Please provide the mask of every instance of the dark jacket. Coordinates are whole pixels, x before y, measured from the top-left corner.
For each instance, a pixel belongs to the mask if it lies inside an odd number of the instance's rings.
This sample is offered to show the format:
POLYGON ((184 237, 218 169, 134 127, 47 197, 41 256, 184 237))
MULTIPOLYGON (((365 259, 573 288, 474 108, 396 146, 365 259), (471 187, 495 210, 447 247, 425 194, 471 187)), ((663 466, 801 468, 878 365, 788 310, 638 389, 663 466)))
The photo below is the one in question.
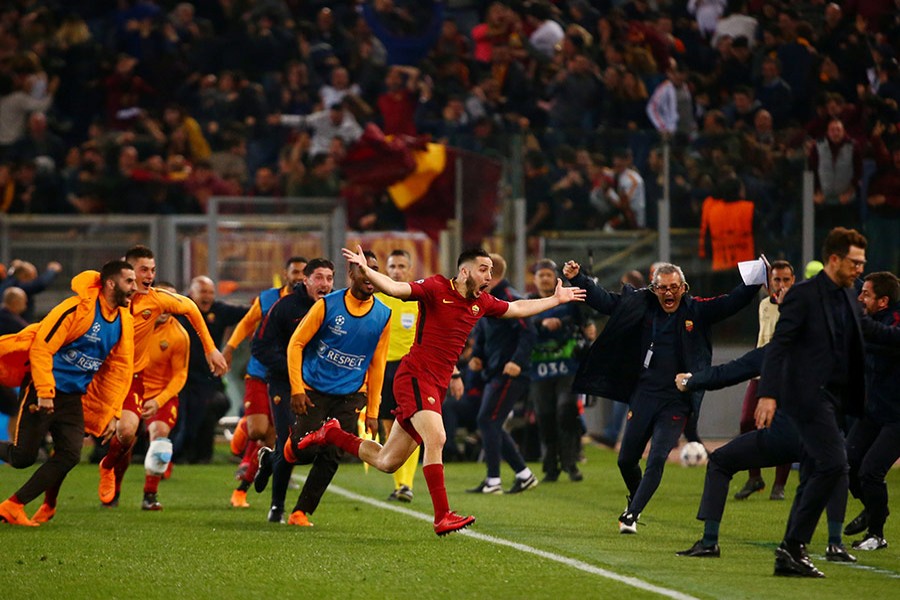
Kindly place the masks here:
MULTIPOLYGON (((900 397, 897 392, 900 388, 900 349, 872 342, 866 344, 866 357, 865 355, 867 393, 865 413, 869 418, 879 423, 892 423, 900 421, 900 397)), ((900 327, 900 302, 872 315, 873 320, 893 328, 900 327)))
POLYGON ((291 338, 297 326, 315 302, 307 293, 304 285, 300 283, 293 287, 293 292, 279 299, 271 308, 254 335, 251 346, 251 354, 264 365, 267 371, 267 380, 290 381, 287 362, 287 349, 291 338))
POLYGON ((28 324, 22 317, 10 311, 3 306, 0 310, 0 335, 5 335, 15 333, 17 333, 27 326, 28 324))
MULTIPOLYGON (((531 354, 537 338, 537 333, 531 319, 516 319, 486 318, 478 321, 474 331, 473 356, 481 359, 483 363, 483 374, 485 379, 491 379, 501 375, 506 362, 513 362, 522 368, 521 378, 528 378, 530 374, 531 354)), ((504 279, 490 292, 494 297, 511 302, 522 298, 509 284, 508 281, 504 279)))
MULTIPOLYGON (((206 358, 202 343, 195 329, 184 315, 174 316, 187 331, 190 342, 188 377, 187 385, 210 385, 223 391, 224 385, 220 377, 211 374, 206 358)), ((221 347, 226 329, 237 324, 249 310, 249 306, 240 306, 216 300, 212 304, 209 311, 200 311, 210 334, 217 347, 221 347)))
MULTIPOLYGON (((581 273, 572 280, 572 284, 587 290, 586 303, 599 312, 610 316, 605 328, 591 347, 587 357, 580 366, 573 385, 574 392, 604 397, 626 403, 630 402, 641 372, 643 358, 649 345, 649 336, 645 334, 653 317, 653 308, 659 304, 654 293, 646 288, 636 290, 627 285, 621 294, 609 292, 581 273)), ((677 330, 681 364, 690 372, 698 372, 710 366, 712 353, 711 325, 734 314, 747 305, 755 298, 760 286, 748 286, 741 284, 728 294, 710 298, 696 298, 686 294, 682 299, 678 312, 677 330)), ((703 396, 703 390, 691 392, 692 409, 698 412, 703 396)))
MULTIPOLYGON (((829 282, 824 270, 813 278, 794 285, 785 296, 780 308, 780 317, 772 340, 767 346, 758 392, 759 397, 771 397, 791 416, 801 421, 817 411, 822 397, 820 390, 827 384, 836 364, 834 318, 828 304, 829 282)), ((863 334, 869 341, 894 346, 900 343, 900 328, 886 327, 863 315, 862 306, 858 303, 853 287, 844 289, 853 318, 848 330, 850 345, 848 359, 846 392, 840 400, 840 407, 846 415, 862 416, 866 394, 863 334)))
POLYGON ((692 374, 686 386, 689 391, 702 390, 718 390, 750 379, 760 374, 765 354, 766 345, 752 350, 729 362, 707 368, 692 374))

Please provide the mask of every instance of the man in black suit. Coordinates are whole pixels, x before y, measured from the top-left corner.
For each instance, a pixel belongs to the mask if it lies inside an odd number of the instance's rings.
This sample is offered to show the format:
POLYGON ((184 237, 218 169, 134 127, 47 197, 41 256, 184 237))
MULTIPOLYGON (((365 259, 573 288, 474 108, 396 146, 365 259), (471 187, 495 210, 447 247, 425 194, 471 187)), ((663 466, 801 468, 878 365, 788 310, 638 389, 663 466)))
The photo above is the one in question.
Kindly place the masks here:
POLYGON ((825 269, 817 276, 794 286, 785 297, 780 310, 781 315, 772 340, 767 348, 758 392, 760 396, 756 417, 758 427, 769 427, 777 406, 791 417, 797 428, 803 447, 800 469, 800 484, 788 521, 784 539, 776 550, 775 575, 825 577, 812 563, 806 551, 822 512, 833 494, 843 494, 845 506, 848 481, 848 464, 844 438, 839 422, 840 414, 861 415, 865 394, 863 330, 871 328, 872 321, 863 322, 853 285, 864 269, 866 239, 855 230, 836 227, 825 237, 822 252, 825 269))

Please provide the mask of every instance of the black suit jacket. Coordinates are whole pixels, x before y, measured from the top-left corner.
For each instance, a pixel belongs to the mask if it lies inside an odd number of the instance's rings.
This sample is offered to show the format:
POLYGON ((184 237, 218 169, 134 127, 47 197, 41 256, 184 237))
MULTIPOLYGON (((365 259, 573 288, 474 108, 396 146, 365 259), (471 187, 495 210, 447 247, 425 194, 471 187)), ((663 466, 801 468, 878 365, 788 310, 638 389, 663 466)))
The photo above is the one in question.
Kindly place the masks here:
MULTIPOLYGON (((786 295, 780 309, 780 317, 772 340, 767 346, 758 393, 760 397, 774 397, 780 408, 799 421, 808 420, 826 398, 821 392, 836 365, 835 346, 835 326, 829 305, 827 276, 824 271, 812 279, 794 285, 786 295)), ((850 346, 846 394, 840 399, 840 407, 847 414, 857 416, 862 414, 865 402, 864 353, 863 336, 870 341, 896 346, 900 341, 900 331, 880 324, 865 316, 852 288, 845 288, 844 292, 853 315, 846 334, 850 336, 850 346)))

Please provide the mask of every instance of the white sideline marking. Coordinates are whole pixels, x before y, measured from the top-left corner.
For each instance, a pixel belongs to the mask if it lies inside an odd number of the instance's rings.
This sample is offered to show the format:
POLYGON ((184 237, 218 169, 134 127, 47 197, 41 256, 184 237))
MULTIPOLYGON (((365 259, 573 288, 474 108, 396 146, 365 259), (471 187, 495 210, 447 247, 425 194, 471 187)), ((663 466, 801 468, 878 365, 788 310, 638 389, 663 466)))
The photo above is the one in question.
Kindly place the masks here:
MULTIPOLYGON (((508 547, 571 567, 585 572, 619 582, 629 586, 678 600, 699 600, 694 597, 678 591, 658 586, 634 577, 626 576, 574 559, 501 538, 476 532, 471 530, 463 530, 453 534, 468 536, 481 541, 508 547)), ((328 487, 328 491, 352 500, 368 504, 375 507, 392 511, 427 522, 431 524, 433 520, 432 516, 424 514, 399 506, 357 494, 333 484, 328 487)), ((306 481, 304 476, 294 475, 297 480, 306 481)))

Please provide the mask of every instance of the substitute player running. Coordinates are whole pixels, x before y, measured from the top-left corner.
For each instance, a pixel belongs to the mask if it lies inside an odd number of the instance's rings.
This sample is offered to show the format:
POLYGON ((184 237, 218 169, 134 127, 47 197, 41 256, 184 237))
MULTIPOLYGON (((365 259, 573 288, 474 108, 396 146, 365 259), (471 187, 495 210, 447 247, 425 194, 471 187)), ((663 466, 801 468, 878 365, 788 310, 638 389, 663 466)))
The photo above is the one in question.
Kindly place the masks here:
MULTIPOLYGON (((258 452, 261 445, 272 447, 275 441, 275 431, 268 398, 265 366, 252 353, 246 367, 244 401, 244 414, 235 430, 231 443, 232 454, 243 455, 236 477, 240 482, 232 494, 230 502, 233 507, 245 508, 250 506, 246 500, 246 495, 258 469, 258 452)), ((302 283, 305 279, 304 270, 309 261, 305 257, 293 256, 286 261, 283 276, 284 285, 265 290, 254 299, 248 312, 235 327, 223 351, 226 361, 231 365, 233 353, 243 340, 257 332, 263 319, 276 302, 293 291, 295 285, 302 283)))
MULTIPOLYGON (((198 307, 190 298, 152 287, 157 271, 153 252, 148 247, 137 245, 126 251, 125 260, 134 267, 137 284, 137 292, 132 300, 131 312, 134 317, 134 373, 132 383, 123 405, 115 436, 111 439, 108 452, 100 464, 100 478, 98 494, 102 503, 107 506, 117 506, 120 485, 131 459, 131 454, 142 411, 141 407, 145 396, 143 380, 143 371, 149 363, 150 355, 148 351, 150 336, 154 328, 157 317, 164 312, 176 315, 185 315, 199 335, 210 371, 217 375, 224 374, 228 369, 227 363, 212 338, 198 307)), ((88 395, 93 394, 89 388, 88 395)))
MULTIPOLYGON (((150 336, 149 347, 150 361, 144 372, 144 391, 146 398, 142 405, 142 417, 146 424, 150 442, 148 453, 164 456, 167 460, 145 462, 145 479, 141 509, 152 511, 163 510, 157 496, 159 483, 171 459, 172 445, 169 435, 177 422, 179 402, 178 394, 186 383, 190 356, 190 343, 187 331, 167 312, 156 318, 154 328, 150 336)), ((176 291, 173 285, 161 282, 155 287, 172 293, 176 291)))
POLYGON ((348 261, 359 266, 363 274, 378 290, 397 298, 419 302, 419 317, 415 342, 407 356, 403 358, 394 380, 394 396, 397 403, 396 426, 384 446, 374 441, 361 439, 340 429, 333 419, 318 430, 296 441, 296 449, 301 450, 311 445, 333 444, 384 472, 395 472, 420 444, 424 444, 423 472, 434 507, 434 530, 439 535, 445 535, 471 525, 476 519, 472 516, 461 516, 450 510, 445 487, 442 454, 446 438, 441 415, 441 405, 457 360, 474 325, 483 316, 510 318, 528 317, 563 303, 584 300, 584 289, 564 288, 559 280, 553 297, 505 302, 485 292, 492 277, 492 260, 482 248, 463 252, 457 260, 458 274, 451 280, 439 274, 413 283, 398 282, 368 267, 362 248, 358 246, 358 253, 344 248, 342 253, 348 261))

